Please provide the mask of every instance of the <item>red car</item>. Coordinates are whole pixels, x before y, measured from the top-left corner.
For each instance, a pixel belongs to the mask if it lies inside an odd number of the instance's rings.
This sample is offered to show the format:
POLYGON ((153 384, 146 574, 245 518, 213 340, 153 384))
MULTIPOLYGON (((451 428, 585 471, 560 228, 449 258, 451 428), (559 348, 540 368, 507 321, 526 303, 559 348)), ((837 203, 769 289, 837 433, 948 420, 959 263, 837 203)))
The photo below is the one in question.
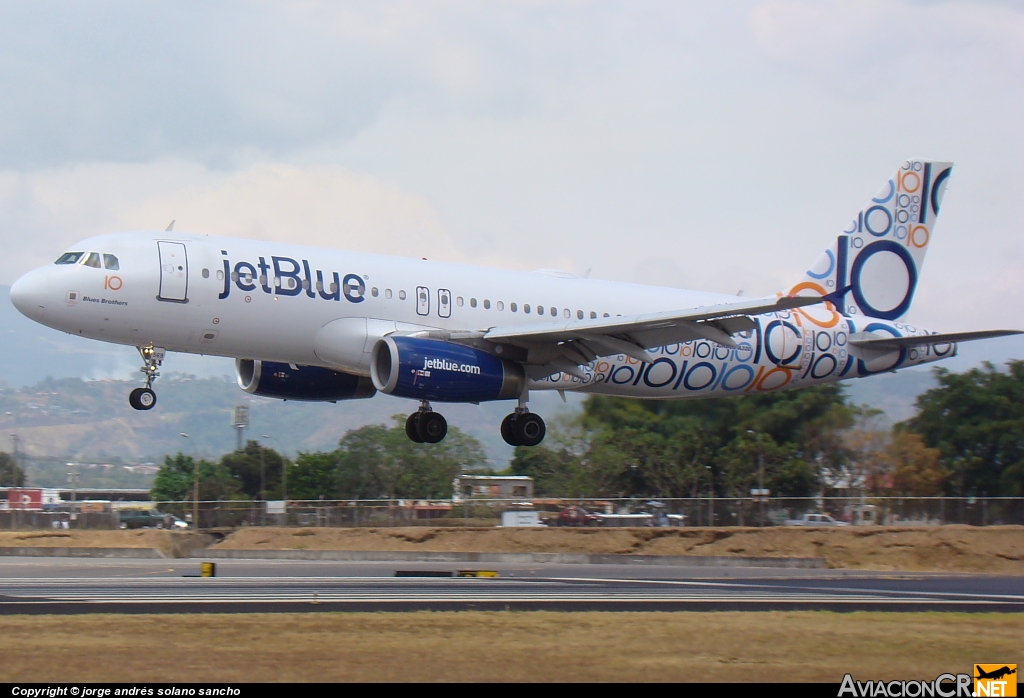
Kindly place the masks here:
POLYGON ((557 521, 557 526, 600 526, 603 522, 603 517, 597 514, 591 513, 580 507, 569 507, 562 510, 559 514, 557 521))

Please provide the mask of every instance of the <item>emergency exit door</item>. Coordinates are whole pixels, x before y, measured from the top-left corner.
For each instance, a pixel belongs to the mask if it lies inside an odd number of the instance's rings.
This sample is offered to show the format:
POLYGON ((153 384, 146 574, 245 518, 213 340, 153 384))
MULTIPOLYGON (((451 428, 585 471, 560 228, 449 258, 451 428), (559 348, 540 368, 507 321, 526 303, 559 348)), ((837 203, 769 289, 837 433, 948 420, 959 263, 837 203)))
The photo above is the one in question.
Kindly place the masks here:
POLYGON ((425 316, 429 314, 430 308, 429 289, 421 286, 416 288, 416 311, 418 315, 425 316))
POLYGON ((188 268, 185 244, 177 242, 158 241, 158 246, 160 262, 160 284, 157 300, 187 303, 188 268))
POLYGON ((438 313, 441 318, 449 318, 451 315, 451 295, 449 290, 445 289, 439 289, 438 294, 438 313))

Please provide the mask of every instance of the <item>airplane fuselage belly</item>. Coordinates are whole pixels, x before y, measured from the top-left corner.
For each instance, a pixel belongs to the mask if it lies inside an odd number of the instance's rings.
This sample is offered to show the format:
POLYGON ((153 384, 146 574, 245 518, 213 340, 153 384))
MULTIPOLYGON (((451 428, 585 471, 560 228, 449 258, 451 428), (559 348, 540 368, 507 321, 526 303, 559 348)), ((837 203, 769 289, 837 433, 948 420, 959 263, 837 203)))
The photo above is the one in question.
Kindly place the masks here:
MULTIPOLYGON (((80 336, 134 346, 154 345, 172 351, 338 368, 315 353, 316 334, 328 323, 347 318, 379 320, 414 327, 455 331, 632 315, 736 301, 735 297, 694 291, 509 271, 255 241, 169 233, 120 233, 81 241, 81 249, 115 253, 121 262, 117 271, 77 265, 47 267, 50 303, 31 315, 39 322, 80 336)), ((951 346, 903 350, 868 361, 852 356, 845 343, 853 332, 874 331, 900 336, 926 332, 900 323, 872 320, 861 323, 820 307, 760 316, 755 329, 736 336, 739 348, 731 349, 707 340, 694 340, 651 349, 654 362, 641 362, 623 355, 599 358, 582 367, 586 379, 561 373, 530 383, 531 389, 554 389, 658 399, 718 396, 777 389, 870 374, 941 358, 956 350, 951 346)))

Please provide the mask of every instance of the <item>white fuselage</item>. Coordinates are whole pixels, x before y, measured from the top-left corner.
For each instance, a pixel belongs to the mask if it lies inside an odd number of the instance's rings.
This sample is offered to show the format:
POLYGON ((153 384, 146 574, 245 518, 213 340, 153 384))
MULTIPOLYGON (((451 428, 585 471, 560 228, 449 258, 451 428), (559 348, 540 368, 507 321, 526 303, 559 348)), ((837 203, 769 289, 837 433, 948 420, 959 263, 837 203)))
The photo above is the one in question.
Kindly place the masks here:
MULTIPOLYGON (((76 263, 47 265, 23 276, 12 289, 12 299, 21 312, 40 323, 76 335, 118 344, 159 347, 171 351, 322 366, 368 375, 371 344, 387 333, 420 329, 469 331, 570 320, 634 315, 736 301, 735 296, 585 279, 555 272, 528 273, 276 243, 171 232, 129 232, 94 237, 76 244, 70 251, 86 253, 76 263), (103 261, 115 256, 117 269, 84 265, 92 251, 103 261)), ((736 336, 737 350, 702 339, 651 349, 653 364, 622 355, 599 358, 581 368, 587 378, 560 373, 530 383, 530 389, 559 389, 648 398, 707 397, 774 389, 860 376, 951 356, 956 345, 928 346, 868 358, 850 354, 846 342, 851 333, 869 331, 897 336, 926 333, 907 324, 867 319, 858 322, 820 306, 756 317, 757 329, 736 336)))

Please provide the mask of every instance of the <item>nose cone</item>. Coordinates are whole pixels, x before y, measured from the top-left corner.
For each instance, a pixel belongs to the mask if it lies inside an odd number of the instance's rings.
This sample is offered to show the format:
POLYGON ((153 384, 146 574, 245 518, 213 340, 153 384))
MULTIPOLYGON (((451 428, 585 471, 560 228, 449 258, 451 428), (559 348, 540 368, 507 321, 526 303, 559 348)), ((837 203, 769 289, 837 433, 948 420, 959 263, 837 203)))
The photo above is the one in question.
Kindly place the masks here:
POLYGON ((37 269, 20 277, 12 286, 10 292, 10 298, 13 305, 24 315, 32 319, 39 321, 45 311, 48 300, 49 285, 48 280, 48 269, 37 269))

